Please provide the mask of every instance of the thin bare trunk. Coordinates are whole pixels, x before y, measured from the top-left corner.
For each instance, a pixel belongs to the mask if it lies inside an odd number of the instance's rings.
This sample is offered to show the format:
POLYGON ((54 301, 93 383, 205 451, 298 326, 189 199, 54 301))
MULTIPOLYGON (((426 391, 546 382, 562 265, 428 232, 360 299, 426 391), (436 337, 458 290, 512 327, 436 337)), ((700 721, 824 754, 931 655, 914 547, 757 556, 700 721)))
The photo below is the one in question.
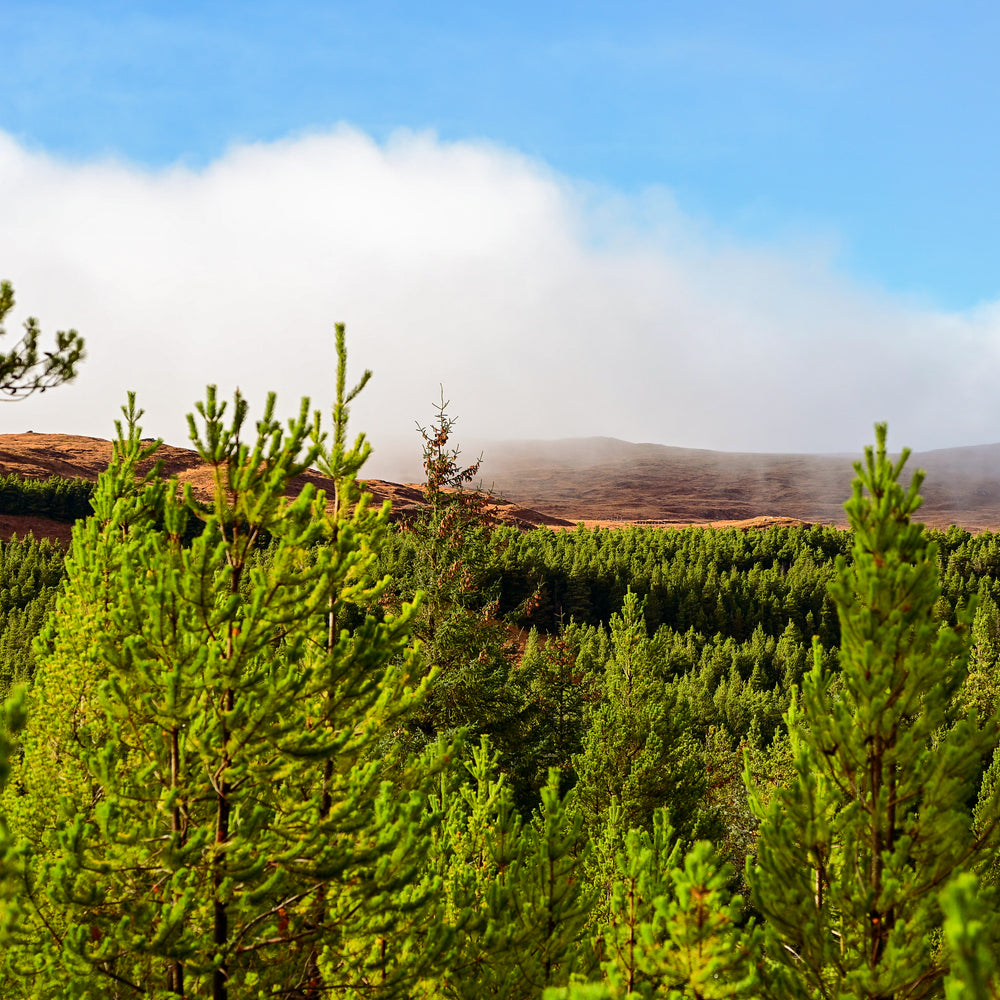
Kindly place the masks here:
MULTIPOLYGON (((230 685, 223 694, 222 701, 223 718, 220 735, 221 760, 218 771, 215 852, 213 879, 213 940, 216 954, 223 956, 220 964, 213 972, 213 1000, 228 1000, 229 959, 227 953, 229 934, 229 918, 228 905, 222 898, 222 887, 225 880, 227 847, 230 837, 231 805, 230 798, 232 787, 228 776, 231 765, 229 742, 231 734, 226 720, 231 716, 235 708, 235 693, 230 685)), ((231 594, 239 594, 244 564, 242 557, 233 560, 230 587, 231 594)), ((235 636, 238 628, 231 623, 226 648, 226 662, 231 664, 235 654, 235 636)), ((237 546, 238 526, 233 527, 233 550, 240 552, 237 546)))
MULTIPOLYGON (((171 730, 170 736, 171 778, 171 788, 175 796, 171 819, 171 828, 175 843, 179 846, 183 846, 186 837, 181 806, 177 796, 180 773, 180 757, 179 728, 175 725, 171 730)), ((182 998, 185 992, 184 977, 184 963, 179 959, 171 962, 168 972, 168 989, 182 998)))
MULTIPOLYGON (((225 877, 226 846, 229 840, 230 830, 231 805, 229 799, 230 785, 226 775, 229 769, 228 748, 229 733, 227 725, 223 724, 222 734, 223 756, 217 801, 216 850, 215 869, 213 873, 214 902, 213 907, 214 924, 213 929, 213 940, 217 954, 225 955, 229 932, 228 907, 222 896, 222 887, 225 877)), ((228 1000, 228 976, 229 966, 228 957, 224 957, 221 964, 213 971, 213 1000, 228 1000)), ((233 712, 235 701, 232 689, 227 689, 224 695, 224 709, 227 714, 233 712)))
MULTIPOLYGON (((305 977, 307 986, 306 997, 317 997, 321 995, 321 978, 318 963, 319 948, 314 942, 307 959, 305 977)), ((332 796, 331 785, 334 766, 332 758, 327 758, 324 764, 320 808, 320 820, 326 819, 332 807, 332 796)), ((318 888, 311 921, 314 930, 318 931, 326 921, 326 888, 324 884, 318 888)), ((337 621, 334 597, 331 593, 328 606, 327 637, 327 656, 331 655, 336 641, 337 621)))

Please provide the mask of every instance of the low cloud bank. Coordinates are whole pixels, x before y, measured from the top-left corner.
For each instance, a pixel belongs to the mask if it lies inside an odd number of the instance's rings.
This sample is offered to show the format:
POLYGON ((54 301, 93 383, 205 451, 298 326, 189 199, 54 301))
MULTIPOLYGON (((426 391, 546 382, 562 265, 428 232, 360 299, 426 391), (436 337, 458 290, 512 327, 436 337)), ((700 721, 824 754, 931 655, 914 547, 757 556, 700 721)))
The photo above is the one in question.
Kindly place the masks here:
POLYGON ((74 325, 87 337, 89 356, 77 384, 0 411, 0 431, 58 431, 108 436, 126 389, 137 389, 148 432, 185 444, 184 416, 209 381, 258 401, 272 388, 289 414, 303 394, 325 407, 333 390, 333 321, 347 322, 351 364, 374 369, 375 379, 354 408, 354 428, 366 430, 385 455, 371 473, 398 473, 394 443, 402 438, 419 454, 414 422, 430 423, 442 384, 469 452, 494 439, 604 435, 639 441, 743 451, 854 451, 870 438, 873 420, 890 420, 892 442, 922 449, 1000 440, 1000 304, 949 314, 858 286, 838 273, 821 246, 754 247, 728 240, 680 213, 663 190, 634 199, 585 187, 509 150, 482 143, 441 143, 433 135, 399 133, 383 146, 349 127, 279 142, 238 146, 205 169, 148 170, 114 161, 71 163, 28 150, 0 132, 0 276, 13 280, 19 303, 7 339, 29 313, 48 331, 74 325))

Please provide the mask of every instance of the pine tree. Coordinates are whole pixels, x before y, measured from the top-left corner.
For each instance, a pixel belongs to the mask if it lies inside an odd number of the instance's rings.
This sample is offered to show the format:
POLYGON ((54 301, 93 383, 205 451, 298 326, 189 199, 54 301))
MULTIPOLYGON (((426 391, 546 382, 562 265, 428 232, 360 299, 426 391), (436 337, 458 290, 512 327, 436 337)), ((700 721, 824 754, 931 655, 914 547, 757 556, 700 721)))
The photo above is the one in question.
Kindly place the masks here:
POLYGON ((527 702, 519 730, 523 751, 519 761, 519 785, 536 797, 551 768, 560 770, 564 787, 568 787, 572 778, 572 758, 581 750, 587 703, 597 697, 597 685, 580 664, 579 645, 573 638, 574 630, 563 628, 540 646, 537 631, 531 630, 516 676, 521 696, 527 702))
POLYGON ((961 694, 964 703, 976 709, 979 714, 987 716, 996 712, 1000 699, 998 668, 1000 661, 1000 610, 984 582, 979 589, 977 606, 973 620, 969 672, 961 694))
POLYGON ((573 972, 584 969, 585 950, 580 947, 583 925, 590 907, 590 896, 584 889, 580 874, 584 853, 579 822, 567 815, 560 793, 558 773, 553 770, 541 792, 540 806, 527 823, 520 818, 507 777, 498 771, 499 757, 485 737, 468 763, 465 781, 453 773, 441 779, 440 807, 446 818, 436 835, 431 872, 445 888, 439 918, 456 926, 456 944, 452 959, 429 989, 429 996, 470 1000, 489 996, 506 1000, 533 1000, 548 986, 567 982, 573 972))
POLYGON ((14 794, 3 801, 19 841, 23 925, 7 955, 14 982, 31 997, 325 996, 332 991, 401 996, 448 942, 426 923, 430 891, 416 889, 427 837, 437 818, 418 791, 389 785, 380 752, 424 693, 414 680, 422 671, 408 640, 414 607, 405 605, 397 617, 368 615, 352 632, 339 626, 348 605, 374 606, 386 585, 371 574, 387 521, 345 486, 365 452, 344 447, 343 330, 337 329, 341 365, 333 449, 325 451, 318 415, 310 418, 307 402, 284 430, 273 415, 273 396, 248 443, 243 440, 247 403, 237 394, 230 416, 211 388, 191 424, 193 443, 215 477, 208 510, 152 471, 138 473, 159 444, 144 445, 133 400, 94 498, 95 516, 75 527, 66 584, 40 658, 14 794), (293 480, 318 458, 337 476, 338 496, 332 505, 308 484, 294 500, 285 499, 293 480), (191 518, 204 521, 194 541, 185 543, 191 518))
MULTIPOLYGON (((6 929, 17 926, 19 915, 16 872, 19 867, 10 830, 5 817, 0 813, 0 946, 5 945, 10 941, 6 929)), ((15 740, 25 722, 24 709, 25 687, 15 689, 3 704, 0 716, 0 793, 5 789, 10 773, 11 756, 16 749, 15 740)))
POLYGON ((949 883, 941 895, 941 903, 945 917, 943 933, 950 959, 950 966, 945 982, 945 1000, 996 1000, 1000 995, 1000 965, 995 934, 995 898, 986 898, 972 873, 963 873, 949 883))
MULTIPOLYGON (((39 339, 41 332, 36 319, 30 317, 24 324, 25 332, 20 341, 8 352, 0 354, 0 397, 9 401, 23 399, 36 392, 43 393, 48 389, 73 380, 77 373, 77 366, 84 357, 84 341, 75 330, 57 331, 55 350, 39 353, 39 339)), ((14 292, 11 284, 5 281, 0 284, 0 324, 15 305, 14 292)), ((0 337, 7 332, 0 326, 0 337)))
POLYGON ((581 752, 573 759, 578 776, 575 803, 590 833, 603 828, 612 799, 620 801, 622 830, 650 827, 655 809, 668 804, 684 837, 692 837, 708 819, 699 809, 706 787, 704 765, 676 693, 664 686, 652 656, 640 599, 631 591, 626 594, 621 612, 612 617, 610 632, 611 654, 605 666, 604 688, 600 701, 593 705, 581 752))
POLYGON ((411 546, 395 584, 402 594, 422 593, 421 607, 414 624, 414 635, 421 640, 426 663, 437 672, 432 688, 415 721, 426 738, 466 727, 475 734, 488 734, 499 748, 506 751, 512 714, 516 714, 516 700, 506 688, 515 650, 505 625, 498 615, 498 595, 487 577, 490 541, 495 525, 489 514, 490 494, 470 487, 479 475, 480 460, 464 467, 460 461, 461 452, 452 442, 455 420, 447 413, 448 402, 442 396, 433 425, 419 428, 423 443, 425 508, 407 526, 411 546))
POLYGON ((812 672, 805 678, 800 707, 793 704, 787 718, 793 741, 796 779, 766 806, 756 800, 760 821, 757 865, 747 867, 754 903, 765 918, 769 972, 765 982, 767 995, 777 997, 845 997, 899 1000, 939 995, 948 960, 938 943, 942 921, 939 892, 948 881, 992 855, 996 848, 997 800, 994 795, 986 812, 992 818, 974 833, 970 809, 986 757, 998 742, 995 719, 979 727, 973 718, 954 718, 954 697, 966 672, 969 627, 939 627, 933 612, 939 596, 936 547, 910 518, 919 506, 920 472, 906 490, 899 481, 908 451, 895 463, 886 454, 884 425, 876 425, 876 445, 860 464, 847 510, 854 533, 853 564, 838 557, 838 576, 831 588, 842 630, 839 678, 825 671, 818 645, 812 672))
MULTIPOLYGON (((655 811, 651 830, 632 829, 622 837, 620 827, 620 806, 613 802, 605 829, 594 849, 611 860, 599 866, 612 871, 612 879, 595 909, 595 942, 604 983, 595 995, 610 1000, 683 1000, 754 1000, 756 979, 755 955, 758 949, 758 934, 753 925, 743 926, 742 899, 730 893, 731 867, 721 863, 711 843, 700 840, 683 856, 665 809, 655 811)), ((589 993, 581 983, 545 995, 552 999, 580 1000, 589 993)))

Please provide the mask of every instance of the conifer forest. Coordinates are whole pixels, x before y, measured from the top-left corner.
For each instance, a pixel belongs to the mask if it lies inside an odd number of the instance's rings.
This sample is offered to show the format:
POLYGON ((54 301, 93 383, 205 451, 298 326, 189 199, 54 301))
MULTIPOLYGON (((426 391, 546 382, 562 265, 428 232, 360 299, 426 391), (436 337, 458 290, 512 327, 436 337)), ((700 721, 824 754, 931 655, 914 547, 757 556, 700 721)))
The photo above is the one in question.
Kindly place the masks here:
POLYGON ((244 398, 221 400, 211 387, 189 419, 192 445, 215 476, 210 503, 162 478, 134 396, 123 406, 112 462, 97 484, 0 478, 2 507, 75 522, 70 546, 18 537, 0 546, 0 780, 0 998, 285 998, 829 1000, 990 1000, 1000 996, 1000 535, 926 530, 919 523, 921 476, 891 450, 882 424, 844 491, 851 528, 518 530, 490 520, 475 463, 464 467, 444 402, 422 434, 427 507, 395 522, 362 491, 368 442, 348 426, 348 408, 368 379, 350 384, 341 327, 333 414, 315 414, 307 400, 289 420, 272 397, 252 427, 244 398), (288 495, 292 479, 312 467, 336 485, 288 495))

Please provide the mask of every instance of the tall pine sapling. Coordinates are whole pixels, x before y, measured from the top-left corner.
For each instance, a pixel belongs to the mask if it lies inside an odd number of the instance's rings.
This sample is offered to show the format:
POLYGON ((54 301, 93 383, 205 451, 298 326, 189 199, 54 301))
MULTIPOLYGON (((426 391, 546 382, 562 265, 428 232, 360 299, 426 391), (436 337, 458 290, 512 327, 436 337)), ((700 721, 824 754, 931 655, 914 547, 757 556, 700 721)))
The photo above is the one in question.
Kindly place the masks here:
POLYGON ((818 644, 812 671, 805 677, 800 706, 793 704, 786 719, 793 739, 795 774, 791 785, 775 794, 767 807, 755 799, 760 820, 756 865, 747 865, 754 903, 765 918, 768 966, 763 989, 772 997, 850 997, 897 1000, 939 995, 949 958, 939 943, 942 920, 940 889, 996 852, 998 803, 993 792, 987 811, 991 819, 973 832, 972 809, 984 762, 997 744, 997 721, 954 716, 955 695, 966 673, 970 628, 939 626, 933 614, 939 593, 936 548, 911 518, 919 506, 920 472, 906 489, 899 480, 909 452, 894 463, 886 454, 886 426, 876 425, 876 447, 867 449, 846 508, 854 532, 853 563, 837 557, 838 576, 831 589, 841 623, 841 674, 836 678, 824 670, 818 644))
MULTIPOLYGON (((760 936, 752 924, 743 925, 742 899, 729 891, 731 867, 722 863, 710 842, 700 840, 683 856, 665 809, 656 810, 650 830, 633 829, 621 835, 620 806, 615 801, 609 810, 609 819, 594 851, 610 857, 601 867, 612 873, 592 914, 596 950, 604 982, 587 984, 603 1000, 756 1000, 756 957, 760 936)), ((546 993, 547 1000, 580 1000, 589 994, 582 983, 546 993)))
POLYGON ((713 820, 702 808, 706 786, 704 761, 692 735, 684 707, 674 691, 666 688, 658 674, 646 626, 643 603, 631 590, 625 596, 621 611, 610 618, 610 655, 606 663, 603 690, 589 709, 589 726, 583 738, 581 751, 572 760, 578 776, 574 804, 589 831, 603 828, 613 799, 620 803, 619 820, 623 833, 632 828, 650 829, 655 810, 667 804, 683 837, 692 838, 713 820))
POLYGON ((21 760, 14 774, 20 794, 3 800, 20 846, 19 886, 25 919, 7 955, 11 996, 128 997, 327 996, 332 988, 403 997, 444 940, 425 919, 430 891, 418 887, 419 868, 434 816, 421 795, 388 785, 378 753, 424 693, 409 635, 414 608, 406 605, 396 617, 368 617, 352 631, 337 626, 347 605, 371 606, 386 586, 371 575, 387 519, 344 491, 336 505, 307 485, 295 499, 286 498, 293 479, 320 458, 346 478, 362 457, 356 449, 336 449, 347 416, 341 408, 333 455, 325 452, 318 419, 306 407, 283 428, 273 416, 273 399, 245 442, 246 405, 238 395, 230 414, 211 389, 191 423, 194 446, 213 473, 213 494, 207 512, 176 484, 137 470, 159 444, 144 445, 132 404, 94 499, 95 517, 75 527, 66 587, 43 645, 21 760), (185 543, 192 517, 205 522, 193 542, 185 543))

